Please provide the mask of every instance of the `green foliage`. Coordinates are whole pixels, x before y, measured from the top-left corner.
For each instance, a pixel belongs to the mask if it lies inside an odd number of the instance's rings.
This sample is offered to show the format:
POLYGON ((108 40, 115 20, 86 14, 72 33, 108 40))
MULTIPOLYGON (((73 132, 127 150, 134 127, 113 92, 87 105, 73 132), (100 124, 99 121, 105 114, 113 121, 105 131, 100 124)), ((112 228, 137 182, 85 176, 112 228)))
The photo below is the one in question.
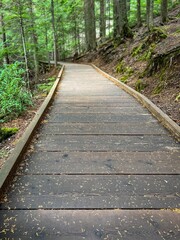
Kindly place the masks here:
POLYGON ((56 78, 54 77, 50 77, 52 78, 48 78, 47 81, 48 82, 42 83, 37 85, 37 91, 40 92, 41 92, 47 95, 51 89, 53 85, 56 78))
POLYGON ((124 61, 120 61, 120 62, 116 67, 116 72, 122 74, 124 74, 120 77, 120 81, 124 82, 122 83, 127 83, 129 77, 132 76, 133 72, 134 72, 132 68, 128 66, 127 67, 124 61))
POLYGON ((176 99, 174 100, 179 101, 180 99, 180 92, 176 97, 176 99))
POLYGON ((53 82, 49 82, 49 83, 38 84, 37 87, 38 91, 48 94, 48 93, 52 87, 53 86, 53 82))
POLYGON ((154 44, 153 42, 149 47, 143 54, 143 55, 139 57, 139 60, 143 60, 147 61, 147 60, 151 59, 152 56, 154 52, 154 50, 156 46, 155 42, 154 44))
POLYGON ((4 140, 8 138, 17 133, 19 129, 17 128, 11 128, 3 127, 5 128, 0 128, 0 143, 3 139, 4 140))
POLYGON ((154 88, 153 93, 153 94, 157 95, 156 94, 162 93, 160 92, 165 88, 166 82, 166 75, 165 77, 166 71, 166 67, 165 67, 161 69, 160 73, 157 74, 157 75, 159 79, 159 80, 156 87, 154 88))
POLYGON ((165 31, 161 28, 153 28, 146 38, 145 38, 143 42, 138 45, 139 46, 134 47, 131 53, 132 56, 137 58, 139 60, 146 61, 150 60, 153 54, 156 47, 157 42, 158 43, 167 37, 167 35, 165 31))
POLYGON ((116 72, 118 73, 122 73, 122 74, 126 73, 127 75, 131 75, 133 72, 132 68, 127 66, 125 66, 125 62, 124 61, 120 61, 120 62, 116 67, 116 72))
POLYGON ((135 84, 135 87, 136 91, 141 92, 145 89, 146 85, 143 81, 142 79, 138 79, 135 84))
POLYGON ((129 76, 127 75, 123 75, 120 79, 120 81, 126 84, 128 80, 129 76))
POLYGON ((4 68, 0 69, 0 121, 3 122, 9 119, 13 119, 13 118, 18 116, 19 115, 25 110, 27 106, 32 105, 31 96, 30 92, 27 90, 25 81, 23 79, 24 70, 19 62, 15 62, 14 64, 6 65, 5 64, 4 68))

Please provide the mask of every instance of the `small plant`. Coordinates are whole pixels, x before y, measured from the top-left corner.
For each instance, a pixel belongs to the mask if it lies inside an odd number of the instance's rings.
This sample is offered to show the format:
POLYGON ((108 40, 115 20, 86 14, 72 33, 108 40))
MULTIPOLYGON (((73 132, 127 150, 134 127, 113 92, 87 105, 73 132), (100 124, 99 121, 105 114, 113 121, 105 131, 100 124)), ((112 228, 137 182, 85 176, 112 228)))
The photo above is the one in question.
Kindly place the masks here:
POLYGON ((119 73, 125 74, 125 73, 130 76, 131 74, 132 76, 133 70, 131 67, 125 66, 125 65, 124 61, 121 61, 116 67, 116 72, 119 73))
POLYGON ((179 101, 180 99, 180 92, 176 97, 176 99, 174 100, 179 101))
POLYGON ((0 122, 3 122, 14 118, 18 116, 25 110, 27 106, 32 105, 31 95, 30 91, 26 88, 26 83, 23 78, 24 70, 19 62, 17 62, 9 65, 5 65, 4 68, 0 69, 0 122))
POLYGON ((123 65, 125 65, 123 61, 119 61, 121 62, 116 66, 116 72, 119 73, 124 73, 125 71, 125 66, 123 65))
POLYGON ((48 93, 52 87, 54 83, 55 82, 50 82, 48 83, 38 84, 37 89, 38 87, 38 91, 48 94, 48 93))
POLYGON ((145 89, 146 85, 143 81, 143 80, 140 79, 136 81, 135 86, 136 91, 141 92, 145 89))
POLYGON ((0 128, 0 142, 8 138, 17 133, 19 129, 17 128, 0 128))
POLYGON ((53 85, 56 78, 54 77, 50 77, 52 78, 48 78, 47 81, 47 82, 40 84, 37 85, 37 88, 39 92, 42 92, 46 94, 47 95, 51 89, 53 85))

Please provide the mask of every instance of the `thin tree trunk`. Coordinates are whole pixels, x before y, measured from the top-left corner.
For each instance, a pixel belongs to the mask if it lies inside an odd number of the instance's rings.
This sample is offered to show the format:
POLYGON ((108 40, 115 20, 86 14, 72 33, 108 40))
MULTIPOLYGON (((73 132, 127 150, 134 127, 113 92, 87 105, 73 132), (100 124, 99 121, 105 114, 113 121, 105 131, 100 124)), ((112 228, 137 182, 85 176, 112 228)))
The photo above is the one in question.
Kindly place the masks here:
POLYGON ((131 0, 127 0, 126 3, 127 1, 127 15, 130 16, 131 4, 131 0))
POLYGON ((38 51, 38 43, 37 36, 35 30, 34 12, 33 11, 33 4, 32 0, 29 0, 29 5, 31 20, 30 24, 31 26, 32 37, 33 43, 33 54, 34 58, 35 74, 35 80, 37 81, 39 73, 39 66, 38 51))
POLYGON ((109 0, 108 4, 109 2, 108 10, 109 24, 108 29, 109 33, 109 37, 110 37, 111 31, 111 0, 109 0))
POLYGON ((100 0, 100 37, 105 38, 106 34, 106 24, 105 9, 105 2, 104 0, 100 0))
POLYGON ((86 46, 87 50, 92 50, 96 48, 96 35, 95 18, 95 11, 94 0, 84 0, 84 4, 85 22, 85 28, 86 42, 86 46))
POLYGON ((119 1, 117 0, 113 0, 113 15, 114 31, 114 38, 117 38, 119 34, 119 17, 120 13, 119 10, 120 12, 119 1))
POLYGON ((54 8, 54 0, 51 0, 51 9, 52 23, 53 36, 54 48, 54 62, 56 68, 57 66, 57 39, 56 32, 55 23, 54 8))
MULTIPOLYGON (((3 62, 6 64, 9 64, 10 63, 9 58, 9 57, 7 49, 7 41, 5 28, 4 19, 3 13, 0 13, 0 24, 2 31, 2 35, 1 33, 2 37, 2 44, 4 52, 3 62)), ((1 0, 0 3, 0 9, 2 9, 3 5, 1 0)))
POLYGON ((168 1, 166 0, 161 0, 161 19, 162 23, 165 23, 168 19, 168 1))
POLYGON ((129 29, 128 24, 127 11, 126 0, 114 0, 114 6, 113 4, 114 14, 114 37, 117 38, 123 38, 129 35, 129 29))
POLYGON ((137 0, 137 26, 140 27, 142 26, 142 22, 141 13, 141 0, 137 0))
POLYGON ((21 35, 23 49, 24 53, 24 57, 26 69, 26 75, 27 79, 28 87, 31 87, 29 86, 30 82, 29 67, 28 57, 26 43, 24 28, 24 26, 22 14, 22 7, 20 1, 18 1, 18 6, 19 16, 19 20, 21 35))
POLYGON ((147 26, 150 31, 151 29, 152 28, 154 24, 153 17, 154 2, 154 0, 147 0, 146 15, 147 13, 147 26))

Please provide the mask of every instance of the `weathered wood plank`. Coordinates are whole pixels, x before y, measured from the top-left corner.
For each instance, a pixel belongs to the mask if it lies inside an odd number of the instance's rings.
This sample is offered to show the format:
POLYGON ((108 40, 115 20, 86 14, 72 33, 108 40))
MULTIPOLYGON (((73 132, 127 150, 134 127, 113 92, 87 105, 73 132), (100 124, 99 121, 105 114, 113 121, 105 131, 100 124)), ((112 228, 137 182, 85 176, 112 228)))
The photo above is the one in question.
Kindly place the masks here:
POLYGON ((66 104, 61 104, 63 105, 58 104, 51 107, 51 109, 50 114, 59 113, 84 113, 88 114, 90 113, 99 114, 106 113, 107 115, 110 114, 116 114, 118 113, 122 115, 130 115, 130 114, 134 115, 145 114, 150 115, 150 113, 145 109, 139 106, 139 107, 118 107, 112 106, 114 107, 109 106, 105 107, 101 106, 102 107, 92 106, 80 106, 73 104, 74 105, 66 104))
POLYGON ((173 153, 173 152, 168 153, 166 152, 123 152, 117 153, 107 152, 105 153, 95 152, 36 152, 31 155, 32 156, 27 157, 25 161, 21 163, 19 171, 24 174, 90 174, 176 174, 180 173, 180 157, 178 152, 173 153))
POLYGON ((78 89, 75 91, 65 91, 59 90, 59 93, 58 91, 57 96, 63 97, 72 96, 76 97, 81 96, 98 96, 96 97, 103 96, 120 96, 126 98, 130 97, 128 96, 124 94, 124 95, 120 92, 117 90, 118 91, 113 90, 109 90, 109 89, 105 91, 99 90, 97 91, 93 90, 90 88, 91 89, 82 90, 78 90, 78 89))
POLYGON ((62 134, 99 134, 103 135, 106 134, 117 135, 121 134, 138 135, 157 135, 164 134, 168 135, 170 133, 163 128, 158 124, 152 123, 144 123, 142 129, 142 124, 137 122, 138 123, 123 123, 125 122, 117 123, 62 123, 64 122, 56 123, 50 122, 46 123, 46 122, 42 125, 41 132, 43 134, 55 134, 53 135, 62 134))
POLYGON ((158 122, 153 116, 144 114, 134 115, 124 115, 120 113, 106 114, 101 114, 81 113, 83 114, 75 113, 62 113, 58 114, 50 114, 48 118, 47 116, 47 120, 50 122, 72 122, 87 123, 91 123, 95 122, 99 123, 99 122, 103 123, 108 122, 112 122, 117 123, 115 122, 134 123, 158 123, 158 122))
POLYGON ((85 239, 88 240, 105 239, 146 240, 160 240, 164 239, 166 240, 171 239, 178 240, 180 237, 179 229, 180 215, 177 213, 170 210, 152 211, 140 211, 116 210, 94 211, 51 211, 40 210, 34 211, 25 211, 0 211, 0 226, 1 230, 0 235, 0 239, 21 239, 26 240, 33 239, 56 240, 56 239, 67 240, 81 240, 85 239))
POLYGON ((89 97, 83 96, 85 97, 79 96, 81 97, 71 96, 67 96, 65 97, 61 97, 63 98, 56 97, 54 102, 55 104, 60 103, 109 103, 116 103, 118 106, 118 103, 123 104, 123 103, 126 104, 128 103, 134 105, 132 104, 136 103, 132 97, 122 98, 118 96, 102 96, 104 97, 98 96, 93 96, 89 97))
POLYGON ((174 150, 175 151, 179 149, 179 145, 172 141, 171 137, 165 136, 151 136, 153 135, 147 136, 148 135, 142 136, 116 136, 106 135, 102 136, 96 135, 80 135, 82 136, 70 135, 66 136, 62 135, 58 136, 59 135, 41 135, 39 140, 35 147, 37 150, 48 151, 106 151, 150 151, 148 152, 155 151, 170 151, 174 150))
POLYGON ((179 181, 180 177, 175 175, 173 176, 143 176, 139 175, 119 176, 87 176, 70 176, 72 175, 64 176, 34 176, 22 176, 16 180, 8 196, 8 201, 2 204, 0 208, 3 209, 34 209, 38 208, 69 209, 99 209, 130 208, 154 209, 155 208, 176 208, 180 207, 179 197, 180 191, 179 181))

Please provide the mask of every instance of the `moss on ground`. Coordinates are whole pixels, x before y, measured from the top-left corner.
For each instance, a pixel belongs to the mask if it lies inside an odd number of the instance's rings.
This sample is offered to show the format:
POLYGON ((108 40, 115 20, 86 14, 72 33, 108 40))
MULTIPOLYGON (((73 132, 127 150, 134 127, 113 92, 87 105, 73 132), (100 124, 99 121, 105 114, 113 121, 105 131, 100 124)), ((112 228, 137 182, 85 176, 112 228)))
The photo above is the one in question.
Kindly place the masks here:
POLYGON ((17 133, 19 129, 17 128, 12 128, 2 127, 4 128, 0 128, 0 142, 8 138, 17 133))

